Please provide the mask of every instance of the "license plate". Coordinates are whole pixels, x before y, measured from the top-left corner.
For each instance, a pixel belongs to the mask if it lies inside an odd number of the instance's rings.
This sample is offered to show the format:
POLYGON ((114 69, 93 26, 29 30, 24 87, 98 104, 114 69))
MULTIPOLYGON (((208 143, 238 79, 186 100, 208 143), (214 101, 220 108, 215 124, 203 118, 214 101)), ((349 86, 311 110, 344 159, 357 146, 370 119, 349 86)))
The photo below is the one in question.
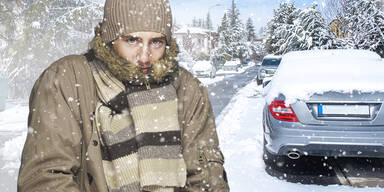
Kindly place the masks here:
POLYGON ((340 105, 320 104, 318 106, 318 115, 321 116, 357 116, 368 117, 370 116, 370 112, 369 105, 358 105, 354 104, 340 105))

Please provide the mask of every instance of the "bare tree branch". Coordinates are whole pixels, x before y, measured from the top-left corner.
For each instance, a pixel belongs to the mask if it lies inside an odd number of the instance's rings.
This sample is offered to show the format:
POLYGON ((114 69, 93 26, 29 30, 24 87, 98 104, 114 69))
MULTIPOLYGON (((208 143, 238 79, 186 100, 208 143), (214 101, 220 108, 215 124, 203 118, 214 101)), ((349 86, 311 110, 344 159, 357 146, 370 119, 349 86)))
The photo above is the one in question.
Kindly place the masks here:
POLYGON ((1 34, 0 33, 0 38, 4 39, 8 41, 10 40, 10 39, 1 34))

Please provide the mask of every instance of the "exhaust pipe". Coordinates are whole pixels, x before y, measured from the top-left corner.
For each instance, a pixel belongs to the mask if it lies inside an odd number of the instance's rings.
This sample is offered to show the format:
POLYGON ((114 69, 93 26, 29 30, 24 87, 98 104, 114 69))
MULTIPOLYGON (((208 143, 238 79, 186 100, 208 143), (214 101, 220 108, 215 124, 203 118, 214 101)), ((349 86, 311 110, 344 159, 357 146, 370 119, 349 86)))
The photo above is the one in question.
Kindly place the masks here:
POLYGON ((300 158, 301 156, 299 152, 295 151, 291 151, 287 153, 287 156, 291 159, 296 160, 300 158))

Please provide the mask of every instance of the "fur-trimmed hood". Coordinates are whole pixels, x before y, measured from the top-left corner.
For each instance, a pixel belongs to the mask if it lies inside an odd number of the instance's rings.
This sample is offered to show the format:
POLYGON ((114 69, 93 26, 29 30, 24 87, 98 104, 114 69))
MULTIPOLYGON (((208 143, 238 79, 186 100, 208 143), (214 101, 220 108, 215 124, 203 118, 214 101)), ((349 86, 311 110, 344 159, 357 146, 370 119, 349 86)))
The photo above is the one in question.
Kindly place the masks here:
POLYGON ((94 39, 90 43, 89 47, 94 53, 96 58, 100 60, 105 64, 112 74, 116 76, 119 80, 125 83, 136 85, 142 85, 148 83, 160 83, 164 81, 165 77, 172 76, 177 73, 178 67, 178 63, 176 59, 179 52, 179 48, 174 39, 171 39, 167 44, 165 53, 162 59, 157 62, 152 64, 152 66, 147 74, 142 73, 138 65, 131 63, 124 59, 119 56, 114 50, 111 45, 106 45, 102 40, 100 28, 96 26, 95 31, 95 35, 94 39))

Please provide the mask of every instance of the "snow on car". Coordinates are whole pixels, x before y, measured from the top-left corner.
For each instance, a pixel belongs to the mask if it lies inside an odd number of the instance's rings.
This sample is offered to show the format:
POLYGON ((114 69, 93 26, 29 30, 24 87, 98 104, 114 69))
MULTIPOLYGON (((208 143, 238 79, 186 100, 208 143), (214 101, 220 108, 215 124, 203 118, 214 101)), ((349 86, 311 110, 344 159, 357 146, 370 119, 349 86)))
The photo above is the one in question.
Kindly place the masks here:
POLYGON ((216 74, 216 70, 214 66, 213 67, 210 61, 196 61, 196 62, 193 66, 192 70, 194 75, 198 77, 207 77, 214 78, 216 74))
POLYGON ((298 99, 306 100, 312 95, 316 93, 321 93, 332 90, 336 91, 349 92, 355 90, 359 90, 365 92, 384 91, 384 65, 381 61, 380 56, 373 52, 365 50, 345 50, 322 50, 302 51, 292 52, 285 55, 273 79, 272 83, 264 89, 264 94, 268 102, 270 102, 281 93, 285 94, 287 104, 291 104, 298 99))
POLYGON ((241 64, 240 60, 232 60, 230 61, 226 61, 224 65, 223 66, 223 70, 226 71, 235 71, 237 72, 241 65, 241 64))

